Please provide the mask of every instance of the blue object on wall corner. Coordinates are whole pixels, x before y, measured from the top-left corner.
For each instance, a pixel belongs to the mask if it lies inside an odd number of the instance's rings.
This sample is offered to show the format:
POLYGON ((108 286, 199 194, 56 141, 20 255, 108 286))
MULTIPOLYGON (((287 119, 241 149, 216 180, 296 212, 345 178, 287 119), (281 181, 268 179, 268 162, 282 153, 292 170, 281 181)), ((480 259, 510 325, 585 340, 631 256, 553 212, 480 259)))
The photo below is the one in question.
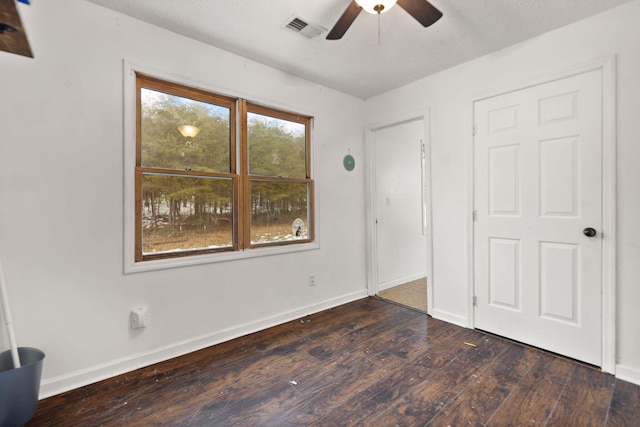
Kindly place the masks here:
POLYGON ((16 0, 18 1, 25 4, 30 5, 30 0, 16 0))

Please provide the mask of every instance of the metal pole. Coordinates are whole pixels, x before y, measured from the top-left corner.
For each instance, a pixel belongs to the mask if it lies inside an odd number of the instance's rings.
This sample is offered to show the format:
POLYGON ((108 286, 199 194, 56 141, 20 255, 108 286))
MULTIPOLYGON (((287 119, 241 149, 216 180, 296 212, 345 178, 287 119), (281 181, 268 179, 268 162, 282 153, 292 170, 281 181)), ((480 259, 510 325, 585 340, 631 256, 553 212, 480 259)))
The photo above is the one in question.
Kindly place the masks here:
POLYGON ((14 368, 18 368, 21 366, 13 328, 7 293, 5 282, 4 273, 1 261, 0 259, 0 299, 2 300, 2 304, 6 327, 8 332, 10 345, 14 368))

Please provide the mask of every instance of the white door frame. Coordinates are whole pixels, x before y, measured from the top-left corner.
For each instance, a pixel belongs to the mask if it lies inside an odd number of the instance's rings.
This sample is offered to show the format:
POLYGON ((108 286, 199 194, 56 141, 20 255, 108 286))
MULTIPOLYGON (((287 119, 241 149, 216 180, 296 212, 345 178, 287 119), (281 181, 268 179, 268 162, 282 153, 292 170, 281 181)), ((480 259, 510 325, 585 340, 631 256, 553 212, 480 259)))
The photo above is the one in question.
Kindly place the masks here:
MULTIPOLYGON (((469 103, 471 111, 469 117, 473 117, 474 102, 481 100, 595 70, 602 70, 603 129, 602 154, 603 204, 602 243, 602 371, 615 374, 616 363, 616 202, 616 59, 613 55, 570 68, 505 86, 474 94, 469 103)), ((473 217, 475 186, 474 180, 475 168, 474 138, 472 130, 470 134, 469 181, 469 218, 467 227, 469 257, 468 276, 469 286, 468 311, 469 327, 474 329, 474 310, 473 306, 474 284, 473 280, 474 262, 474 233, 473 217)))
POLYGON ((433 309, 433 291, 434 287, 432 253, 432 218, 431 185, 430 114, 429 109, 421 111, 391 120, 367 125, 365 131, 366 183, 366 219, 367 251, 366 255, 367 261, 367 287, 368 295, 372 296, 378 294, 377 236, 375 220, 376 201, 375 182, 376 173, 375 168, 375 148, 373 142, 376 131, 385 128, 417 120, 422 120, 424 124, 424 142, 426 160, 424 164, 423 175, 423 203, 425 207, 424 215, 427 250, 426 268, 427 274, 427 314, 431 313, 433 309))

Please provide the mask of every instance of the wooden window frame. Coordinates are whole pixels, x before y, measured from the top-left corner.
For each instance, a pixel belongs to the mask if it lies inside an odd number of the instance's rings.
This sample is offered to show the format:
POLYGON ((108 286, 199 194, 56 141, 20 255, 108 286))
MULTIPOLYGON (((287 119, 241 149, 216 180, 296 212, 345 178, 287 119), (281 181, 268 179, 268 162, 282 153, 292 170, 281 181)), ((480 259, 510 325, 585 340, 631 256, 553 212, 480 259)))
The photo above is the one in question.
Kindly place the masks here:
POLYGON ((244 248, 255 248, 269 246, 278 246, 312 242, 314 238, 314 197, 313 180, 311 176, 311 134, 312 118, 310 117, 276 109, 244 100, 240 100, 240 106, 241 136, 240 140, 241 148, 241 174, 243 224, 242 228, 244 232, 242 236, 242 243, 244 248), (306 239, 286 240, 264 243, 251 243, 250 209, 251 201, 251 182, 304 183, 308 185, 308 235, 306 239), (276 118, 305 125, 305 178, 286 178, 278 176, 260 175, 252 175, 249 170, 248 150, 248 113, 253 113, 276 118))
POLYGON ((244 99, 230 97, 153 77, 145 74, 135 73, 135 141, 135 208, 134 255, 136 263, 146 261, 181 258, 223 252, 235 252, 266 247, 313 243, 315 239, 315 213, 314 182, 311 175, 311 141, 312 117, 281 110, 250 102, 244 99), (144 174, 161 174, 171 176, 183 176, 230 179, 232 183, 233 199, 233 224, 232 228, 233 242, 230 247, 188 250, 153 254, 143 254, 142 235, 142 183, 144 174), (144 88, 229 108, 230 154, 229 173, 222 173, 171 169, 142 166, 142 145, 141 136, 142 112, 141 91, 144 88), (285 178, 277 176, 251 175, 249 171, 248 158, 248 113, 254 113, 303 124, 305 125, 305 178, 285 178), (307 198, 308 214, 307 238, 260 243, 251 243, 251 194, 250 190, 251 182, 270 182, 305 183, 308 187, 307 198))

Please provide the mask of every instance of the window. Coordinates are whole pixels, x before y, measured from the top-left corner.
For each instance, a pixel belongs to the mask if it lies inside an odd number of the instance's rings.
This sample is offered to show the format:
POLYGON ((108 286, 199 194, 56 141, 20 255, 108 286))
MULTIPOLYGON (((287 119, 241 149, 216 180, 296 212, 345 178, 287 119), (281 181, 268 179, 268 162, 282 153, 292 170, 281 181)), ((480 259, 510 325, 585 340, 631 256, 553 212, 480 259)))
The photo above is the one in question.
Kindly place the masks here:
POLYGON ((310 132, 311 118, 255 104, 245 100, 228 97, 136 74, 135 242, 135 262, 208 253, 245 250, 268 246, 307 243, 313 240, 313 182, 310 175, 310 132))

